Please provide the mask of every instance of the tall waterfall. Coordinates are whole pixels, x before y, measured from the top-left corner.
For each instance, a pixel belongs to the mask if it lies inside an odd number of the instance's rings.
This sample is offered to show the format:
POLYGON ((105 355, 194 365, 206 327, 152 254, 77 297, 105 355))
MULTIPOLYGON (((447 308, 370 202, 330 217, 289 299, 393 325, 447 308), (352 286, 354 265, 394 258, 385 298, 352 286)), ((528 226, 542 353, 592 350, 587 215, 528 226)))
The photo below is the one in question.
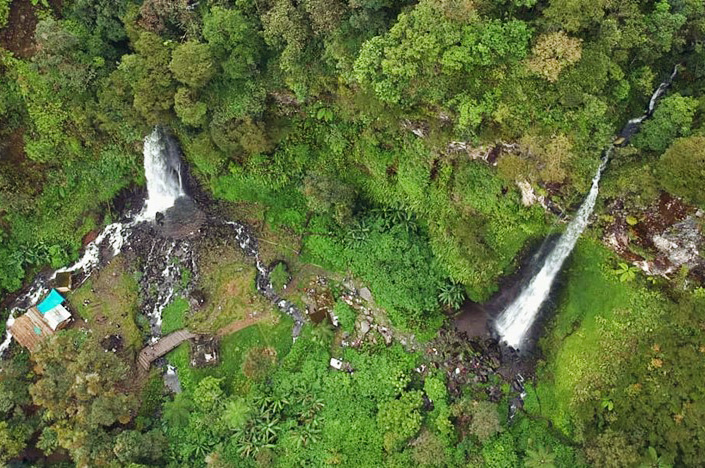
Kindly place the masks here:
POLYGON ((541 306, 548 296, 555 278, 561 269, 563 264, 572 251, 578 239, 587 225, 589 217, 592 213, 597 198, 600 178, 609 158, 610 149, 605 154, 596 174, 593 178, 591 188, 585 200, 574 218, 556 245, 547 257, 542 267, 513 303, 502 313, 496 324, 497 331, 507 345, 519 349, 526 334, 532 325, 541 306))
MULTIPOLYGON (((574 218, 553 249, 548 255, 539 271, 524 288, 519 295, 500 315, 495 324, 495 328, 500 337, 507 345, 520 350, 527 333, 535 321, 542 305, 548 297, 556 277, 565 261, 572 251, 578 239, 588 224, 588 220, 594 208, 598 193, 601 175, 607 164, 614 146, 612 144, 605 152, 597 172, 593 178, 589 193, 574 218)), ((640 125, 653 114, 658 100, 665 92, 678 72, 676 66, 669 78, 660 84, 651 97, 646 111, 642 116, 630 120, 620 133, 625 141, 638 131, 640 125)))
POLYGON ((157 213, 165 211, 174 205, 176 199, 185 195, 183 188, 181 175, 180 160, 175 150, 159 128, 155 128, 152 133, 144 139, 144 166, 148 194, 143 211, 139 216, 140 220, 153 220, 157 213))

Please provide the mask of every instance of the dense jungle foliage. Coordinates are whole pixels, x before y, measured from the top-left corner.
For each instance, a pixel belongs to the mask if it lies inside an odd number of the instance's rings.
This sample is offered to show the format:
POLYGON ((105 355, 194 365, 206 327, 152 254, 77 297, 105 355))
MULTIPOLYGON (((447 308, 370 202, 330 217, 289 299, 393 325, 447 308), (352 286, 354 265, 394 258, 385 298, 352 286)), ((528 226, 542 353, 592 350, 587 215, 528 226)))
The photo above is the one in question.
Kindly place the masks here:
MULTIPOLYGON (((288 320, 244 329, 222 339, 222 364, 209 370, 189 369, 188 348, 178 347, 167 359, 182 370, 183 393, 168 395, 158 373, 137 377, 133 362, 101 349, 98 335, 77 330, 59 332, 31 355, 17 347, 5 356, 0 374, 0 462, 18 466, 405 467, 702 466, 705 454, 705 288, 686 266, 666 277, 646 276, 601 243, 615 200, 633 227, 665 191, 694 209, 705 209, 705 5, 697 0, 0 0, 0 295, 9 297, 44 267, 62 267, 77 258, 85 236, 116 218, 116 195, 143 183, 142 140, 158 124, 177 135, 193 178, 214 198, 250 207, 272 233, 300 240, 298 261, 357 278, 369 288, 395 328, 422 341, 417 351, 381 344, 342 349, 328 325, 308 326, 292 346, 288 320), (455 390, 443 368, 423 374, 414 370, 434 359, 427 349, 469 358, 477 353, 435 335, 465 300, 484 302, 499 290, 500 279, 514 273, 526 252, 560 227, 555 212, 570 214, 582 200, 603 152, 628 119, 642 114, 654 89, 678 65, 678 78, 631 144, 616 149, 605 177, 595 223, 570 260, 552 319, 540 344, 540 358, 522 410, 510 420, 507 411, 515 392, 497 374, 455 390), (521 182, 551 201, 553 212, 522 202, 521 182), (339 357, 356 369, 352 374, 330 370, 329 358, 339 357)), ((185 326, 186 301, 165 310, 168 331, 185 326)), ((357 312, 340 300, 334 305, 344 331, 353 332, 357 312)), ((112 312, 138 331, 134 309, 112 312)), ((277 287, 283 289, 290 273, 278 272, 277 287)), ((129 289, 134 281, 129 271, 120 287, 129 289)))

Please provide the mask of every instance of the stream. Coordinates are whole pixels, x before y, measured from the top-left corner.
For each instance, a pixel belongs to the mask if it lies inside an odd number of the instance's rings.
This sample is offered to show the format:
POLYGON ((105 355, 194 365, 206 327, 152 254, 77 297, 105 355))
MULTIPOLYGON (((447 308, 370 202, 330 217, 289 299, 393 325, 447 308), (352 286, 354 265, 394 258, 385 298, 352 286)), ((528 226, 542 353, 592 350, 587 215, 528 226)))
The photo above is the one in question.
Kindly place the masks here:
MULTIPOLYGON (((149 342, 156 342, 161 336, 162 312, 177 294, 186 295, 193 290, 193 279, 184 285, 182 273, 187 268, 194 278, 197 274, 197 264, 194 254, 194 243, 208 237, 213 227, 228 226, 225 231, 247 256, 253 258, 257 269, 256 286, 259 292, 295 322, 292 332, 293 339, 297 338, 304 323, 304 316, 296 306, 278 296, 272 287, 269 270, 260 259, 257 238, 245 224, 237 221, 224 221, 215 216, 208 216, 187 194, 178 142, 158 126, 145 138, 143 152, 147 194, 140 211, 125 213, 122 221, 107 225, 94 240, 86 245, 80 259, 74 264, 48 274, 39 274, 10 307, 6 336, 0 347, 0 357, 8 349, 12 341, 10 330, 16 316, 39 301, 51 289, 53 280, 59 272, 73 272, 74 290, 121 252, 129 256, 139 266, 140 309, 149 322, 149 342)), ((168 367, 168 376, 173 377, 176 369, 168 367)))

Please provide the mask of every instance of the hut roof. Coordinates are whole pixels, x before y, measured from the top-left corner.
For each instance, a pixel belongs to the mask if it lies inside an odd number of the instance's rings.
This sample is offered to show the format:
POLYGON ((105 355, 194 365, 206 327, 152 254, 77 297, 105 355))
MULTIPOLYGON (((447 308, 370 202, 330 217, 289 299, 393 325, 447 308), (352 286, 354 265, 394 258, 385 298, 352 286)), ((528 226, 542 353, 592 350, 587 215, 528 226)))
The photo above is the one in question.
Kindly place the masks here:
POLYGON ((54 333, 54 332, 36 308, 32 307, 23 315, 16 319, 10 328, 10 332, 19 343, 31 351, 35 348, 38 343, 54 333))
POLYGON ((44 321, 49 325, 52 330, 56 330, 59 328, 67 321, 71 318, 71 314, 66 308, 59 304, 52 309, 43 314, 44 321))
POLYGON ((52 289, 49 294, 37 307, 38 311, 43 314, 49 311, 64 302, 64 298, 56 289, 52 289))

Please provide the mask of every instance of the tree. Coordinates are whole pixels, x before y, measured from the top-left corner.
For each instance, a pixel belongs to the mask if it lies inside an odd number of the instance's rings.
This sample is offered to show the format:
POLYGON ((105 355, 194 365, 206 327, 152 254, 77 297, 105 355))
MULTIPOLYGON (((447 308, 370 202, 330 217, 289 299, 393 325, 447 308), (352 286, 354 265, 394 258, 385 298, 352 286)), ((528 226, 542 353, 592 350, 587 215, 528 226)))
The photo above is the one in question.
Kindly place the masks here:
POLYGON ((38 380, 29 388, 34 404, 47 410, 47 420, 57 435, 58 445, 68 450, 77 463, 90 465, 104 463, 113 459, 111 433, 107 433, 107 428, 127 424, 136 413, 136 401, 134 396, 120 391, 127 378, 128 368, 114 353, 105 353, 95 341, 79 332, 71 330, 58 333, 43 341, 33 355, 38 380))
POLYGON ((188 423, 190 413, 193 407, 193 403, 189 397, 184 393, 180 393, 175 396, 173 400, 165 403, 163 407, 163 419, 167 422, 170 427, 185 427, 188 423))
POLYGON ((705 136, 693 136, 688 138, 680 138, 674 141, 660 159, 657 166, 657 171, 661 183, 664 188, 674 194, 683 197, 692 203, 705 207, 705 192, 703 188, 705 184, 705 136))
POLYGON ((580 60, 582 49, 581 40, 569 36, 562 31, 541 35, 532 49, 532 55, 527 62, 527 67, 534 73, 551 82, 556 82, 561 71, 566 67, 580 60))
POLYGON ((228 9, 215 6, 203 17, 203 35, 210 46, 213 53, 228 78, 236 80, 245 79, 253 74, 257 68, 257 64, 262 44, 254 27, 248 19, 237 9, 228 9))
POLYGON ((206 104, 195 99, 192 91, 187 88, 183 87, 178 89, 174 97, 174 110, 183 123, 195 127, 201 127, 206 121, 207 108, 206 104))
POLYGON ((384 432, 384 448, 389 453, 396 451, 409 439, 417 433, 421 426, 422 417, 419 411, 423 402, 421 391, 410 391, 408 392, 403 392, 400 397, 380 404, 377 419, 379 429, 384 432))
POLYGON ((550 21, 564 28, 570 32, 575 32, 583 29, 602 19, 605 13, 605 9, 608 5, 608 0, 551 0, 549 7, 544 10, 543 15, 550 21))
POLYGON ((472 420, 469 429, 471 433, 477 437, 481 442, 485 442, 497 433, 501 431, 501 427, 496 405, 490 402, 484 401, 474 402, 471 412, 472 420))
POLYGON ((685 97, 678 94, 673 94, 662 99, 658 104, 651 119, 647 120, 642 126, 641 130, 633 139, 634 146, 660 153, 667 149, 674 139, 680 136, 689 136, 698 101, 690 97, 685 97))
POLYGON ((386 34, 372 38, 364 44, 354 66, 354 73, 357 80, 384 102, 408 106, 428 101, 432 103, 447 102, 449 96, 461 96, 481 102, 485 97, 486 89, 467 85, 477 79, 481 79, 489 86, 497 85, 503 75, 497 75, 498 80, 494 81, 490 71, 497 68, 506 69, 526 56, 528 42, 531 34, 526 23, 518 20, 501 21, 482 17, 472 9, 466 14, 462 14, 463 9, 455 10, 456 14, 447 15, 443 2, 423 0, 411 11, 400 14, 397 21, 386 34))
POLYGON ((169 68, 177 80, 195 89, 201 88, 206 85, 215 74, 216 69, 209 45, 193 41, 189 41, 176 47, 173 51, 169 68))
POLYGON ((446 458, 445 447, 442 440, 432 432, 428 430, 422 430, 421 434, 413 443, 413 448, 412 455, 413 461, 423 468, 442 467, 446 466, 446 458))
POLYGON ((585 450, 587 458, 595 466, 599 466, 607 468, 625 468, 633 466, 639 461, 639 456, 636 447, 630 443, 625 435, 611 430, 607 430, 596 438, 585 450))
POLYGON ((316 34, 329 34, 334 32, 339 28, 343 17, 347 9, 345 3, 340 0, 304 0, 304 7, 313 24, 313 29, 316 34))
POLYGON ((146 119, 148 124, 155 124, 166 120, 165 114, 172 108, 174 102, 175 84, 168 66, 171 59, 171 52, 169 47, 158 35, 148 32, 141 32, 134 44, 137 54, 123 56, 120 66, 121 71, 126 72, 130 78, 130 82, 133 90, 134 100, 134 106, 142 115, 146 119))
POLYGON ((247 402, 244 398, 233 398, 226 403, 223 418, 228 427, 233 430, 236 430, 244 426, 248 419, 251 409, 247 402))
POLYGON ((328 346, 330 343, 335 333, 333 328, 327 318, 321 322, 313 327, 311 332, 312 340, 322 346, 328 346))
POLYGON ((534 449, 526 449, 526 456, 524 460, 524 466, 527 468, 556 468, 555 457, 544 445, 539 445, 534 449))
POLYGON ((353 206, 356 198, 356 193, 354 188, 330 175, 318 172, 311 172, 305 177, 303 185, 302 191, 306 198, 309 208, 315 213, 331 215, 339 224, 346 224, 352 217, 353 206))
POLYGON ((124 431, 117 436, 113 450, 118 459, 124 464, 135 463, 155 463, 161 460, 167 447, 167 440, 160 430, 155 429, 143 434, 133 430, 128 430, 124 431))
POLYGON ((221 410, 224 405, 225 395, 221 386, 224 379, 208 376, 200 381, 194 392, 193 400, 197 409, 204 413, 213 413, 221 410))

